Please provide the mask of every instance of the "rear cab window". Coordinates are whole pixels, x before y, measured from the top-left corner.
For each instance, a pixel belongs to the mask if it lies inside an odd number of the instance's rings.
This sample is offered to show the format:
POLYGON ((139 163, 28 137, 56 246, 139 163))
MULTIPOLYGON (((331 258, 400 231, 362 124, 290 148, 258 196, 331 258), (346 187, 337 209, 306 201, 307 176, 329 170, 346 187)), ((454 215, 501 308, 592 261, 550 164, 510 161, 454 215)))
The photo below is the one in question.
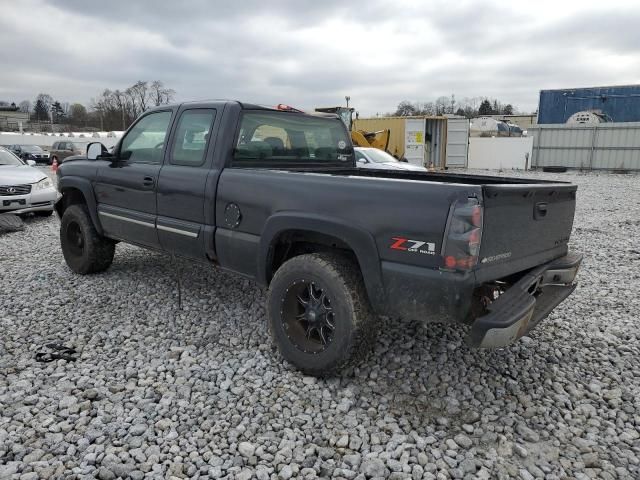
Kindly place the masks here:
POLYGON ((353 150, 347 130, 339 118, 314 116, 301 113, 270 111, 248 111, 242 114, 233 160, 233 167, 284 167, 309 168, 330 166, 346 168, 353 166, 353 150))
POLYGON ((205 160, 206 148, 208 144, 210 133, 216 114, 216 109, 190 109, 183 112, 179 120, 171 153, 170 160, 170 164, 197 167, 203 165, 205 160))

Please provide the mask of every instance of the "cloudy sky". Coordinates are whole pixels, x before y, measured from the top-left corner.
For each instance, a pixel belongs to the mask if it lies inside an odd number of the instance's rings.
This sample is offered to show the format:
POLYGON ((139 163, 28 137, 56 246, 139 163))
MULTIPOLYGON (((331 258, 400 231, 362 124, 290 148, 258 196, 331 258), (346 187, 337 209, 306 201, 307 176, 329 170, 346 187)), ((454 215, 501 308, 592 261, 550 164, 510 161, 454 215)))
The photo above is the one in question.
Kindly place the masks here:
POLYGON ((487 96, 516 105, 522 112, 536 109, 539 89, 616 84, 640 83, 640 2, 632 1, 466 1, 342 0, 240 0, 235 2, 206 0, 116 0, 104 1, 70 0, 3 0, 0 25, 0 100, 19 102, 45 92, 64 102, 87 102, 105 88, 124 88, 139 80, 161 80, 177 92, 176 100, 234 98, 265 104, 285 103, 305 108, 342 104, 346 95, 351 95, 351 103, 364 115, 393 111, 400 100, 427 101, 454 93, 457 98, 487 96))

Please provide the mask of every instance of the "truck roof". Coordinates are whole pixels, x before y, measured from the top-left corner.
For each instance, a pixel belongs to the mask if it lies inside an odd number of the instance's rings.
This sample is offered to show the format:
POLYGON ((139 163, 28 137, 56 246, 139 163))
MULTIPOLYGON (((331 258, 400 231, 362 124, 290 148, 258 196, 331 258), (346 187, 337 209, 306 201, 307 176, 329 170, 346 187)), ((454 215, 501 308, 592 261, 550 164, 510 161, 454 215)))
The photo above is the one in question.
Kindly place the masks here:
POLYGON ((259 110, 285 112, 296 113, 301 113, 314 116, 333 118, 339 118, 338 114, 319 112, 309 112, 300 110, 290 106, 291 110, 283 109, 276 106, 248 103, 237 100, 225 99, 207 99, 203 100, 189 101, 157 106, 149 110, 150 111, 169 107, 172 108, 183 106, 196 105, 201 107, 209 104, 213 105, 222 103, 229 104, 234 103, 239 105, 244 110, 259 110))

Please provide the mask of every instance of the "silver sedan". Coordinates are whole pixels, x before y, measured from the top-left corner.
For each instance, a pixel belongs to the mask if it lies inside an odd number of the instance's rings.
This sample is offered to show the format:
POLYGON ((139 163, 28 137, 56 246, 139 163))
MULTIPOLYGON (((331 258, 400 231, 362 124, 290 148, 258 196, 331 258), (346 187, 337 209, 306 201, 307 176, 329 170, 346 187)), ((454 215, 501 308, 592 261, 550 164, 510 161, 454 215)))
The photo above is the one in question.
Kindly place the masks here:
POLYGON ((42 216, 52 215, 55 202, 61 197, 53 182, 46 174, 34 167, 35 163, 31 159, 26 163, 8 150, 0 147, 0 213, 10 213, 20 214, 32 212, 42 216))
POLYGON ((356 164, 358 168, 375 169, 397 170, 412 171, 427 171, 424 167, 405 162, 401 162, 385 151, 376 148, 358 147, 354 147, 356 159, 356 164))

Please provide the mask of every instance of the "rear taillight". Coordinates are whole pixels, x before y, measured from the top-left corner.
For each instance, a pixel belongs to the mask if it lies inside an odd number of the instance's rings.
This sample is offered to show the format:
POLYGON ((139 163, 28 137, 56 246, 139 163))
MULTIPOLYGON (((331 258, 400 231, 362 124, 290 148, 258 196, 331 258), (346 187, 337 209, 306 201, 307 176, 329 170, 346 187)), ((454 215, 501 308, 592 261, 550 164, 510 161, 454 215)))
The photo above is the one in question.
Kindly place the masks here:
POLYGON ((480 247, 482 233, 483 209, 477 198, 470 197, 466 201, 458 201, 454 204, 446 234, 445 241, 445 246, 443 254, 443 268, 450 270, 471 270, 477 263, 480 247))

